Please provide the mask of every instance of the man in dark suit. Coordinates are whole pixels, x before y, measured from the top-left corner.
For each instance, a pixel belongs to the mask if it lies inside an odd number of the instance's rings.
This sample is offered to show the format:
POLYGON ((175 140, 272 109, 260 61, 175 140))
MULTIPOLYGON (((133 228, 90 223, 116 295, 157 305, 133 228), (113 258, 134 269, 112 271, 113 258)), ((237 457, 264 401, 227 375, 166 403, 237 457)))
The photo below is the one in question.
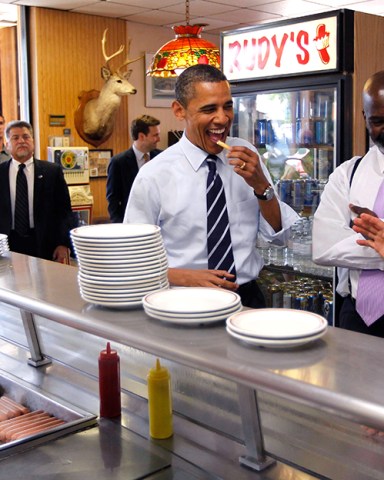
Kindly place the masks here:
POLYGON ((63 263, 67 260, 70 243, 69 230, 75 226, 75 218, 72 212, 69 193, 61 167, 56 164, 34 159, 34 149, 33 130, 30 124, 24 121, 12 121, 7 126, 5 132, 7 150, 12 158, 6 162, 0 164, 0 232, 8 235, 10 250, 17 252, 63 263), (17 183, 18 171, 21 164, 26 180, 25 210, 27 226, 22 230, 18 227, 19 223, 18 217, 17 196, 17 183))
POLYGON ((140 168, 150 159, 162 151, 155 148, 160 140, 160 121, 152 116, 144 115, 133 120, 131 127, 131 135, 133 140, 133 144, 131 148, 123 152, 112 157, 108 169, 107 185, 106 190, 110 218, 113 223, 122 223, 128 199, 133 182, 140 168))

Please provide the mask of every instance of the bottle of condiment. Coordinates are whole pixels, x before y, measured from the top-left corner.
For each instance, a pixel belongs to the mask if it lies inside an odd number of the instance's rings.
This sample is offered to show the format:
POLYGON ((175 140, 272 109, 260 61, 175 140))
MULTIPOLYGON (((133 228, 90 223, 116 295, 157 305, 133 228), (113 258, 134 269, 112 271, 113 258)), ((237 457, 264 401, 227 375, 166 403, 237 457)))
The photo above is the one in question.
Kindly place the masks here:
POLYGON ((150 369, 147 377, 148 387, 148 401, 149 423, 149 432, 151 437, 157 439, 165 439, 173 435, 172 414, 172 407, 171 388, 170 375, 168 370, 160 365, 160 360, 157 358, 155 368, 150 369))
POLYGON ((112 418, 121 415, 121 402, 120 379, 120 360, 116 350, 112 350, 110 346, 110 342, 108 342, 105 350, 101 351, 98 359, 99 373, 99 384, 100 406, 100 417, 112 418))

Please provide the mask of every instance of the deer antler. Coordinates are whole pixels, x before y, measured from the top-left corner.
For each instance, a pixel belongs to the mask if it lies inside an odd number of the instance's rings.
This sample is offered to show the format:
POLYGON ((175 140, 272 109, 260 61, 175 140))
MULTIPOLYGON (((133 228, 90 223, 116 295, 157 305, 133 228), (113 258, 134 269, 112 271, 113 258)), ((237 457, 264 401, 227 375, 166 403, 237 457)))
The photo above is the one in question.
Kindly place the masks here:
MULTIPOLYGON (((130 60, 128 56, 127 57, 126 61, 121 65, 119 67, 116 72, 120 75, 122 75, 122 71, 121 73, 122 68, 131 63, 135 62, 140 59, 143 58, 143 55, 140 56, 133 60, 130 60)), ((130 50, 131 39, 130 38, 128 42, 127 55, 130 55, 129 54, 130 50)))
POLYGON ((119 49, 116 52, 109 56, 106 53, 105 47, 106 45, 106 37, 108 29, 105 29, 103 34, 102 43, 102 51, 107 67, 110 68, 109 63, 110 60, 118 55, 123 52, 124 48, 124 45, 121 45, 119 49))

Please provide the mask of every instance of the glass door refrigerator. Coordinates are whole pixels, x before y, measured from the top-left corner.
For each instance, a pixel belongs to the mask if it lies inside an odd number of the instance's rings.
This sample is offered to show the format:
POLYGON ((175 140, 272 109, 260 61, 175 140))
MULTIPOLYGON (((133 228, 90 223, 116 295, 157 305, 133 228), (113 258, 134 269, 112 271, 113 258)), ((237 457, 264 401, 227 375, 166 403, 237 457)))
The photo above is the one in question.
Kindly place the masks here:
MULTIPOLYGON (((335 324, 334 292, 335 278, 334 269, 315 265, 311 259, 311 245, 312 219, 328 177, 339 163, 365 151, 354 152, 354 115, 361 115, 361 109, 357 114, 354 99, 354 75, 356 56, 354 45, 357 11, 339 10, 324 14, 221 33, 222 69, 230 82, 233 95, 235 115, 231 134, 248 140, 256 146, 270 173, 281 199, 295 209, 300 218, 293 228, 289 245, 284 248, 273 247, 262 238, 258 239, 257 246, 264 256, 265 266, 260 279, 269 307, 300 308, 323 314, 331 324, 335 324)), ((363 145, 365 150, 366 136, 363 126, 363 145)))

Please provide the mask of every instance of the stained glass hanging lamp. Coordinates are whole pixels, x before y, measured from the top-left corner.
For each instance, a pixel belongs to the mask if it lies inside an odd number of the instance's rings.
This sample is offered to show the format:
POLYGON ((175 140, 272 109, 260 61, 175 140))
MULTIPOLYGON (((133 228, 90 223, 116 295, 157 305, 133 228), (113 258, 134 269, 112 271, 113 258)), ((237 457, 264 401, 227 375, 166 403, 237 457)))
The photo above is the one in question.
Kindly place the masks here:
POLYGON ((151 63, 146 73, 148 76, 161 77, 163 78, 176 77, 185 69, 196 64, 210 64, 220 69, 220 55, 219 48, 214 44, 200 37, 205 24, 189 25, 189 0, 186 0, 186 24, 172 27, 176 35, 176 38, 166 43, 155 53, 151 63))

